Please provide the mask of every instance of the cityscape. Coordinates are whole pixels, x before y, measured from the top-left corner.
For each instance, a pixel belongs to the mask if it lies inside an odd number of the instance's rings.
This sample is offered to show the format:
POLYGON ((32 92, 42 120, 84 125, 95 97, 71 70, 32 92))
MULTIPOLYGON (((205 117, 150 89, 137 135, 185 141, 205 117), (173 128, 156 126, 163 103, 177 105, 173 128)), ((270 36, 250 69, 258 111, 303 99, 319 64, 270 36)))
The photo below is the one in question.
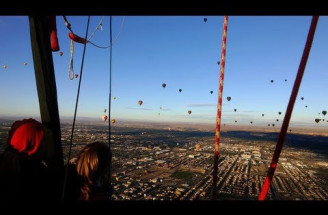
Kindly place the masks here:
MULTIPOLYGON (((158 128, 151 126, 137 126, 128 125, 112 126, 111 147, 113 156, 112 161, 113 200, 192 200, 212 200, 213 171, 214 132, 207 129, 183 128, 178 127, 174 128, 162 126, 158 128)), ((219 200, 256 200, 259 194, 267 172, 276 143, 277 133, 225 131, 221 135, 218 171, 217 194, 219 200)), ((320 136, 309 138, 304 137, 300 134, 293 134, 287 140, 279 161, 267 199, 272 200, 328 200, 328 166, 327 147, 322 148, 322 143, 328 143, 328 137, 320 136), (305 145, 301 142, 307 141, 307 147, 298 147, 294 140, 299 140, 301 146, 305 145)), ((77 155, 84 145, 96 141, 108 142, 108 124, 94 124, 82 123, 75 126, 72 153, 72 157, 77 155)), ((67 159, 68 149, 71 132, 71 124, 63 122, 61 130, 64 158, 67 159)), ((0 129, 0 152, 4 150, 7 135, 12 122, 8 121, 2 121, 0 129)))

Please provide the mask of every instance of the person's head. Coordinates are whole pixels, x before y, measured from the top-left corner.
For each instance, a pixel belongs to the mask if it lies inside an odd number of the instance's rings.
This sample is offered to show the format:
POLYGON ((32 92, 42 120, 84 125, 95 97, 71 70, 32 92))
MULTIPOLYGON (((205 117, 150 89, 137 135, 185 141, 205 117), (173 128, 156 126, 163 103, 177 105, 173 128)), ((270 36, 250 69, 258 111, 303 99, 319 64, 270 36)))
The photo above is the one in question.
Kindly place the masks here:
POLYGON ((79 198, 82 200, 89 200, 91 196, 90 197, 92 186, 102 187, 106 186, 109 179, 110 172, 111 158, 111 154, 109 148, 105 143, 98 142, 94 142, 84 147, 78 156, 76 162, 76 169, 77 173, 82 179, 81 197, 79 198))
POLYGON ((8 140, 7 144, 18 152, 18 153, 29 156, 29 157, 34 156, 40 156, 40 150, 43 140, 44 132, 43 125, 39 122, 31 118, 30 119, 26 119, 17 121, 14 122, 8 134, 8 140))

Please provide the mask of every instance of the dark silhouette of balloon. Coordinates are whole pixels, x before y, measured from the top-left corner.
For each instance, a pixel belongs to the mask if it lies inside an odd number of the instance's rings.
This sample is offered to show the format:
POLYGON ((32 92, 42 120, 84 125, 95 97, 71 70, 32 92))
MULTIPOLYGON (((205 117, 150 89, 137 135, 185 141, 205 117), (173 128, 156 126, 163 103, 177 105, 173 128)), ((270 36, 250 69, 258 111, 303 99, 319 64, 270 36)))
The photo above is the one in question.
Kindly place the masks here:
POLYGON ((237 110, 238 109, 234 109, 235 113, 237 110))
POLYGON ((290 133, 292 130, 293 129, 289 129, 290 133))
POLYGON ((279 115, 281 115, 281 112, 278 112, 279 115))
POLYGON ((106 109, 104 109, 104 113, 106 113, 106 109))
POLYGON ((275 82, 273 81, 275 80, 271 80, 271 83, 275 82))
POLYGON ((264 116, 264 114, 261 115, 264 116))
POLYGON ((325 115, 327 114, 327 111, 323 110, 325 111, 322 111, 322 114, 325 115))
POLYGON ((270 124, 267 125, 270 126, 270 124))
POLYGON ((218 61, 217 64, 220 65, 220 61, 218 61))
POLYGON ((182 92, 182 89, 179 89, 179 92, 182 92))
POLYGON ((210 91, 211 94, 213 94, 213 91, 210 91))
POLYGON ((78 78, 78 74, 75 74, 75 78, 78 78))
POLYGON ((272 124, 273 128, 275 125, 276 124, 272 124))
POLYGON ((253 122, 254 121, 250 121, 251 125, 253 122))
POLYGON ((188 110, 188 111, 189 116, 192 112, 191 110, 188 110))
POLYGON ((279 120, 280 119, 276 119, 277 123, 279 120))
POLYGON ((285 82, 287 82, 287 79, 285 79, 285 82))
POLYGON ((304 97, 301 97, 301 100, 304 100, 304 97))
POLYGON ((235 123, 237 123, 237 120, 235 120, 235 123))
POLYGON ((28 63, 24 62, 24 66, 28 65, 26 64, 28 63))
POLYGON ((139 100, 138 103, 140 106, 144 103, 143 102, 142 100, 139 100))
POLYGON ((227 96, 227 100, 230 101, 231 99, 230 95, 228 98, 227 96))
POLYGON ((206 23, 207 22, 207 18, 204 18, 204 22, 206 23))
POLYGON ((315 121, 317 123, 319 123, 321 119, 316 118, 315 121))
POLYGON ((307 108, 309 106, 306 105, 305 107, 307 108))
POLYGON ((164 84, 163 82, 162 87, 165 88, 166 86, 165 82, 164 84))
POLYGON ((59 52, 59 55, 62 56, 63 54, 63 52, 59 52))

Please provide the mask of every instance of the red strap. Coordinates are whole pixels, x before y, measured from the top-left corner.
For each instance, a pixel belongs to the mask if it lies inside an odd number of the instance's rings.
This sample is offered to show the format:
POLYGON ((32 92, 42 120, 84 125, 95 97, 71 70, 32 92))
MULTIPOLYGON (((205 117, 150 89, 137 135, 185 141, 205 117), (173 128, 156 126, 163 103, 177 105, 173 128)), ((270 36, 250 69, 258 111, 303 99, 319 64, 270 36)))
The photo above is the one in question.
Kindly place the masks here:
POLYGON ((86 42, 87 42, 85 38, 82 38, 76 35, 71 32, 68 34, 68 35, 70 39, 74 41, 75 42, 81 43, 82 44, 86 44, 86 42))
POLYGON ((51 42, 51 47, 52 51, 59 51, 59 45, 57 36, 56 21, 56 16, 51 16, 49 17, 50 19, 50 28, 51 34, 50 32, 51 36, 50 38, 51 42))
POLYGON ((284 120, 281 129, 275 150, 271 163, 270 167, 267 173, 265 181, 262 187, 261 192, 258 198, 261 201, 265 200, 270 187, 271 182, 276 168, 284 142, 290 120, 295 102, 299 89, 302 79, 310 51, 318 20, 320 16, 313 16, 312 20, 308 34, 306 43, 301 60, 296 78, 294 84, 291 96, 288 105, 284 120))

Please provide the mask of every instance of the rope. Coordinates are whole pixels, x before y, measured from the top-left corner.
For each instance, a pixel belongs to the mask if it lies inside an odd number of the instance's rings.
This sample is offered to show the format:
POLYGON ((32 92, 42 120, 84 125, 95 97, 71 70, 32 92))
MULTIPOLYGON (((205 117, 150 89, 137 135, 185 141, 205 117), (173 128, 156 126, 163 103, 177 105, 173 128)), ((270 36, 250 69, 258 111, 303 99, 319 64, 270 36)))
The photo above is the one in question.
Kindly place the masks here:
MULTIPOLYGON (((82 77, 83 68, 85 56, 86 46, 86 42, 84 45, 82 60, 80 72, 78 89, 76 101, 74 116, 73 121, 72 130, 71 134, 70 145, 67 162, 66 167, 66 169, 64 183, 62 194, 62 200, 64 200, 66 187, 68 172, 68 167, 71 155, 71 151, 73 138, 75 124, 76 118, 77 109, 79 97, 81 81, 82 77)), ((88 16, 87 27, 86 31, 85 38, 87 38, 89 26, 90 18, 90 16, 88 16)))
POLYGON ((273 157, 263 185, 258 200, 262 201, 265 200, 270 187, 271 183, 279 158, 287 131, 293 109, 299 89, 301 83, 305 68, 308 58, 312 44, 319 16, 313 16, 312 19, 307 39, 301 60, 296 78, 294 84, 291 96, 288 105, 287 109, 281 129, 277 143, 273 157))
POLYGON ((68 78, 71 80, 75 79, 74 78, 73 64, 73 60, 74 46, 74 42, 75 41, 71 40, 70 51, 70 59, 69 63, 68 78))
POLYGON ((228 20, 228 16, 224 16, 222 43, 220 71, 219 87, 218 96, 217 115, 216 120, 216 126, 215 145, 214 162, 213 179, 213 183, 212 198, 215 199, 217 198, 217 185, 218 177, 217 179, 218 163, 219 152, 220 132, 221 115, 222 105, 222 97, 223 89, 224 73, 225 63, 226 45, 227 25, 228 20))

